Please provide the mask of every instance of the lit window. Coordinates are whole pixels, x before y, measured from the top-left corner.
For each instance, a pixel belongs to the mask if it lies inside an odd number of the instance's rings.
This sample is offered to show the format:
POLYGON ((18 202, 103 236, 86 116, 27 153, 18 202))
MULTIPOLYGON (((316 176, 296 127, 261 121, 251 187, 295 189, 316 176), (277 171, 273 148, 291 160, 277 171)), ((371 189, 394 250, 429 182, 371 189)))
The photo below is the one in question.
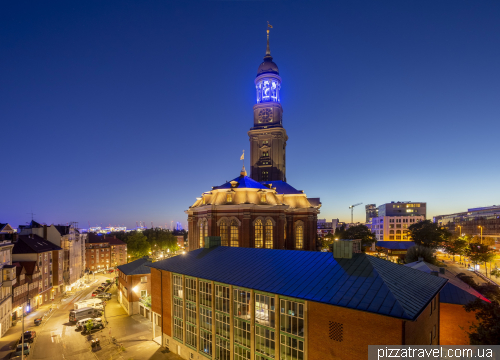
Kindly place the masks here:
POLYGON ((265 248, 272 249, 273 247, 273 225, 271 220, 269 218, 266 222, 265 229, 265 248))
POLYGON ((275 299, 273 296, 269 296, 261 294, 255 294, 255 321, 259 324, 273 328, 275 325, 275 299))
POLYGON ((228 226, 226 220, 221 220, 219 230, 220 230, 221 244, 223 246, 228 246, 228 226))
POLYGON ((256 220, 254 228, 255 236, 255 248, 262 248, 263 246, 263 225, 261 220, 259 219, 257 220, 256 220))
POLYGON ((226 201, 228 202, 232 202, 232 195, 233 194, 229 193, 227 194, 226 195, 226 201))
POLYGON ((300 223, 296 225, 295 230, 295 249, 302 249, 304 248, 303 233, 303 227, 302 223, 300 223))
POLYGON ((229 314, 230 308, 229 309, 230 303, 230 296, 229 287, 224 286, 220 285, 216 285, 215 288, 215 298, 216 304, 215 309, 218 311, 223 312, 229 314))
POLYGON ((207 307, 211 307, 212 305, 212 295, 211 282, 199 281, 199 298, 200 304, 207 307))
POLYGON ((239 236, 238 225, 236 221, 236 220, 233 219, 230 224, 230 246, 233 247, 238 247, 239 245, 239 236))

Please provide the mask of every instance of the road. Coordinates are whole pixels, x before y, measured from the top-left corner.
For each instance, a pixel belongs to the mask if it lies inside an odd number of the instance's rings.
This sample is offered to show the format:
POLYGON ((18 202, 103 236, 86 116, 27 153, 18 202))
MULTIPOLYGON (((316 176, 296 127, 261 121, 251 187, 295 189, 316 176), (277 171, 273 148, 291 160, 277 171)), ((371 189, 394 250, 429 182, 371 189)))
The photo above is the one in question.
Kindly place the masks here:
MULTIPOLYGON (((58 309, 54 310, 51 316, 41 326, 31 326, 26 330, 33 330, 37 331, 37 338, 33 348, 33 353, 30 359, 53 359, 82 360, 91 358, 91 348, 86 336, 76 330, 74 323, 69 323, 69 311, 74 308, 74 303, 86 299, 91 298, 91 293, 98 285, 106 280, 112 278, 109 276, 99 275, 91 285, 74 296, 62 301, 58 309)), ((98 332, 93 336, 98 336, 98 332)))

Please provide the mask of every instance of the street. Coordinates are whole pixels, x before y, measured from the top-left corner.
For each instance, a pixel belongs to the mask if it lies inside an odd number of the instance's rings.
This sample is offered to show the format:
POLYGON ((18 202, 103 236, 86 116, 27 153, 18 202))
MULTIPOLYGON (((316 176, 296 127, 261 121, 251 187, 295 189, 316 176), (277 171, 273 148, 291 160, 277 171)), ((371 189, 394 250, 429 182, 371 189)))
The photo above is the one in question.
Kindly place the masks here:
MULTIPOLYGON (((105 275, 99 274, 86 288, 65 299, 55 300, 54 309, 39 326, 34 326, 34 319, 49 311, 50 305, 44 305, 39 310, 28 315, 25 319, 25 331, 30 330, 36 331, 36 336, 28 360, 53 359, 80 360, 88 359, 92 357, 99 360, 120 359, 163 359, 174 360, 181 359, 152 341, 151 321, 139 315, 128 316, 117 300, 116 285, 111 287, 112 298, 108 301, 105 309, 107 324, 103 330, 96 331, 89 335, 84 335, 76 329, 75 324, 69 322, 69 311, 74 308, 74 303, 82 300, 91 298, 92 291, 99 285, 107 279, 113 279, 113 275, 105 275), (89 340, 97 338, 101 341, 100 347, 92 350, 89 340), (116 338, 116 342, 112 342, 112 336, 116 338)), ((0 341, 0 359, 8 359, 14 347, 21 335, 21 321, 14 325, 0 341)))

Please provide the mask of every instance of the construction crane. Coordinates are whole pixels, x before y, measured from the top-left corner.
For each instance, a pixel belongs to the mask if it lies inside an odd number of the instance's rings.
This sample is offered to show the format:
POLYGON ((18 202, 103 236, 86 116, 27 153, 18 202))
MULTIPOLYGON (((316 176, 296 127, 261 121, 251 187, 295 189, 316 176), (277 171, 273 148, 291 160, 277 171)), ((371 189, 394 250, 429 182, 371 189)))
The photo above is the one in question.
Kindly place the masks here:
POLYGON ((357 206, 362 204, 363 203, 359 203, 349 206, 349 209, 351 209, 351 224, 353 224, 353 208, 357 206))

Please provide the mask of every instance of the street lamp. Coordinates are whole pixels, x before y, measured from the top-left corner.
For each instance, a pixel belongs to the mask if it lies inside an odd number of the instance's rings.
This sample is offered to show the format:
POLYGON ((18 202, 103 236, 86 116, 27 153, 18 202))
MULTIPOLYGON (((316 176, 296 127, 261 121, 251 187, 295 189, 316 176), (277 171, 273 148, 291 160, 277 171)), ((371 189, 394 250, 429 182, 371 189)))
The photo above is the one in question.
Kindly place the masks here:
POLYGON ((482 236, 483 230, 483 226, 478 226, 479 229, 480 227, 481 235, 480 240, 482 246, 482 242, 483 234, 482 236))

